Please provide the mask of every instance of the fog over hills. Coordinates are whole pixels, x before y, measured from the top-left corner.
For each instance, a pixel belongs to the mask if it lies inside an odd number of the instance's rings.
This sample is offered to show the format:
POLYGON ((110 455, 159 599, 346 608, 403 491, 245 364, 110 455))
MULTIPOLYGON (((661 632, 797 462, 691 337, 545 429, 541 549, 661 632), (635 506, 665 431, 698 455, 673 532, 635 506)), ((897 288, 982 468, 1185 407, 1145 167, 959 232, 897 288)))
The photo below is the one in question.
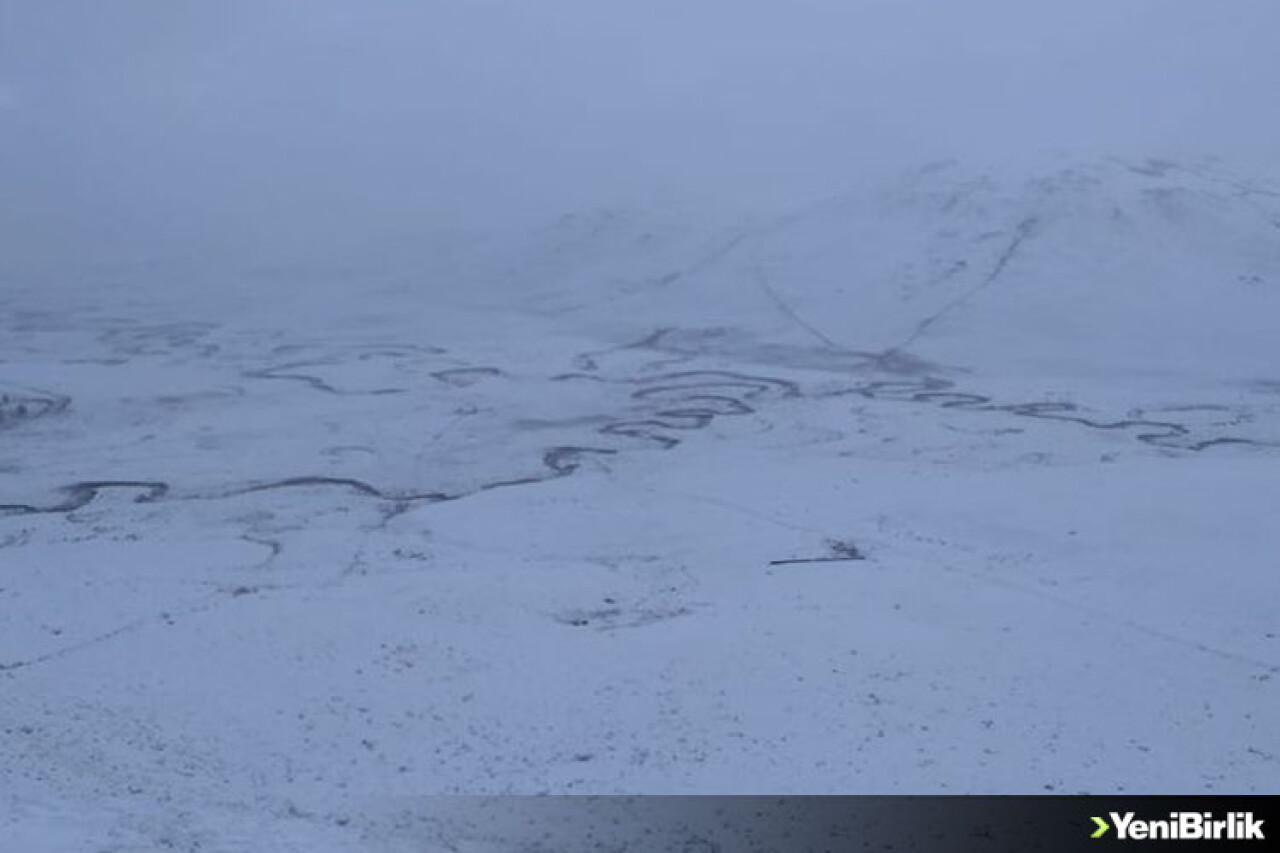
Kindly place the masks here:
POLYGON ((1186 160, 1221 157, 1252 176, 1278 178, 1272 39, 1280 14, 1270 0, 1239 0, 1228 10, 1197 0, 1032 5, 1005 0, 953 4, 927 0, 798 0, 784 8, 766 0, 627 3, 497 0, 319 0, 230 0, 218 3, 73 0, 39 4, 0 3, 0 110, 6 259, 182 260, 227 266, 239 260, 314 262, 323 255, 374 263, 363 251, 413 251, 426 233, 513 224, 525 227, 587 207, 629 205, 767 215, 937 160, 957 158, 984 168, 1030 163, 1054 169, 1060 153, 1186 160))
POLYGON ((521 850, 489 818, 440 817, 423 795, 443 793, 1274 793, 1280 780, 1280 573, 1280 176, 1275 3, 790 2, 436 2, 0 3, 0 732, 0 834, 25 851, 521 850))

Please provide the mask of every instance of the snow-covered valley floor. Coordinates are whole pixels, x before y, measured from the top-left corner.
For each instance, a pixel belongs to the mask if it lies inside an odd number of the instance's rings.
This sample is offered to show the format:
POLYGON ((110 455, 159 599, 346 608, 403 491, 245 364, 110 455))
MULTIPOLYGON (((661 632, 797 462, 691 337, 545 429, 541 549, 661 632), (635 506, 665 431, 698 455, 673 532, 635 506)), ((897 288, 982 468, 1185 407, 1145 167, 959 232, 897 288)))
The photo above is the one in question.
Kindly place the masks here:
POLYGON ((9 282, 0 296, 0 832, 32 849, 326 850, 388 837, 368 803, 431 793, 685 793, 1272 792, 1280 781, 1280 191, 1209 165, 1093 161, 1013 179, 943 163, 764 221, 710 225, 621 210, 573 215, 522 241, 478 242, 415 274, 262 271, 188 285, 152 271, 118 271, 57 287, 9 282))

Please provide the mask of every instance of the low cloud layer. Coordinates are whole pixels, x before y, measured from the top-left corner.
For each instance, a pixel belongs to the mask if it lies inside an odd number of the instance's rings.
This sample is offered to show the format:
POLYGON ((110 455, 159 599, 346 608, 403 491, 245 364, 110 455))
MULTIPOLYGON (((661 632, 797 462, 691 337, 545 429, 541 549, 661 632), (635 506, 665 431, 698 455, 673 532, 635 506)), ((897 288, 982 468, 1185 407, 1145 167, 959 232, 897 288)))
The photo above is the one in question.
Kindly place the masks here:
POLYGON ((1280 174, 1280 119, 1274 109, 1280 6, 1267 0, 1230 3, 1148 0, 1046 6, 998 0, 957 3, 922 0, 726 0, 625 2, 481 0, 263 0, 120 2, 0 0, 0 248, 11 263, 39 265, 68 260, 272 260, 355 257, 413 244, 424 233, 534 222, 587 206, 673 206, 733 214, 785 207, 919 162, 953 157, 982 164, 1020 163, 1063 155, 1214 157, 1263 176, 1280 174))

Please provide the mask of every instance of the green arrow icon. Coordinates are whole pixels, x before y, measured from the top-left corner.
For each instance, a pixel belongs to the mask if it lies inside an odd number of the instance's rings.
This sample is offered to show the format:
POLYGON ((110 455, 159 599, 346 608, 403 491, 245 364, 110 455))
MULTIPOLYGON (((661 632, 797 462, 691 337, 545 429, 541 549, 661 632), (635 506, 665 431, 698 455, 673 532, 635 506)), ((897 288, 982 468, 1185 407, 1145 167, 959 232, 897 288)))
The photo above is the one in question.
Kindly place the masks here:
POLYGON ((1109 824, 1102 818, 1095 816, 1091 818, 1098 828, 1092 833, 1091 838, 1096 839, 1102 837, 1110 828, 1109 824))

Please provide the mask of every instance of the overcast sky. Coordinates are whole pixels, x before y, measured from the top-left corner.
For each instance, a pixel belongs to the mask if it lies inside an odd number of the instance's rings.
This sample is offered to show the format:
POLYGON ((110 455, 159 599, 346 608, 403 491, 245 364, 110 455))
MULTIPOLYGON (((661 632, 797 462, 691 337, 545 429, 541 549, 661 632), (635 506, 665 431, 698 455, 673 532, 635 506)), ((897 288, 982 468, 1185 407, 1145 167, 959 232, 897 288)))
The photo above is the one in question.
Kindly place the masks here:
POLYGON ((1234 168, 1270 177, 1280 176, 1280 49, 1280 4, 1272 0, 1078 0, 1056 3, 1015 0, 183 0, 0 0, 0 249, 8 259, 214 257, 234 265, 235 259, 356 256, 442 228, 486 228, 545 219, 588 206, 699 207, 725 215, 785 207, 932 159, 955 158, 980 166, 1068 154, 1222 158, 1234 168))

